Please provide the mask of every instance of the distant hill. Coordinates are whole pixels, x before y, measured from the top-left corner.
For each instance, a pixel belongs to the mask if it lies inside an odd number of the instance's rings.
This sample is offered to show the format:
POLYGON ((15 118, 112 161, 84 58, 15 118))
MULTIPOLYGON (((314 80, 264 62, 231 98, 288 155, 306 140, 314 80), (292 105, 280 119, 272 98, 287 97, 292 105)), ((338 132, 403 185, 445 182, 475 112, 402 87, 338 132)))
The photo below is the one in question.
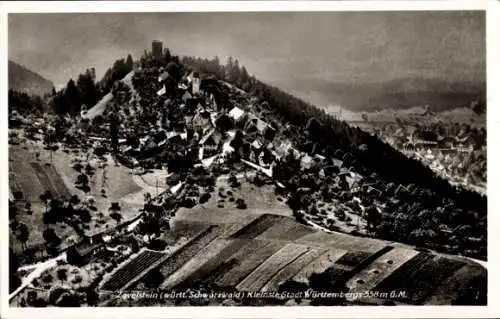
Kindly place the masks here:
POLYGON ((54 85, 52 81, 46 79, 40 75, 17 63, 9 60, 8 67, 8 77, 9 89, 11 89, 20 92, 24 92, 29 94, 42 96, 47 93, 51 92, 54 85))
POLYGON ((301 90, 306 91, 312 91, 321 92, 330 103, 354 111, 376 111, 386 109, 406 109, 429 104, 434 111, 446 111, 467 106, 470 102, 479 97, 484 100, 486 96, 486 83, 451 82, 443 80, 414 78, 402 78, 385 82, 359 83, 343 83, 331 81, 310 80, 301 82, 301 90))

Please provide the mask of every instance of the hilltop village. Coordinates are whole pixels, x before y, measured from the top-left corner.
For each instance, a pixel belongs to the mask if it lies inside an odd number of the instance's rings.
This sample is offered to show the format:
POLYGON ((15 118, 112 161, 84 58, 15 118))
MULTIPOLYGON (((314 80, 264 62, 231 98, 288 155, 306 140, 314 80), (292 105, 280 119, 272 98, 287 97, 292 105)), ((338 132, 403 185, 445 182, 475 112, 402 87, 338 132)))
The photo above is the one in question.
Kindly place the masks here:
MULTIPOLYGON (((409 287, 411 294, 388 301, 382 296, 309 300, 305 298, 272 298, 287 304, 425 304, 481 304, 485 297, 477 293, 486 278, 485 268, 465 257, 486 260, 486 198, 449 184, 420 163, 382 143, 378 138, 330 118, 325 112, 287 109, 297 98, 265 86, 234 61, 223 70, 218 62, 187 57, 179 59, 155 41, 152 52, 147 52, 137 61, 121 61, 108 74, 108 90, 91 108, 67 98, 72 86, 49 97, 57 112, 29 112, 14 108, 9 109, 11 304, 18 306, 126 306, 139 301, 116 297, 116 291, 189 288, 199 292, 275 291, 358 292, 371 290, 390 291, 399 287, 409 287), (412 182, 413 175, 403 176, 394 170, 405 171, 412 166, 424 173, 412 182), (460 278, 462 282, 454 292, 444 296, 443 289, 460 278), (64 103, 71 106, 71 112, 58 112, 64 103)), ((143 299, 141 305, 262 304, 264 299, 223 298, 159 300, 143 299)), ((31 103, 16 95, 15 102, 31 103)))

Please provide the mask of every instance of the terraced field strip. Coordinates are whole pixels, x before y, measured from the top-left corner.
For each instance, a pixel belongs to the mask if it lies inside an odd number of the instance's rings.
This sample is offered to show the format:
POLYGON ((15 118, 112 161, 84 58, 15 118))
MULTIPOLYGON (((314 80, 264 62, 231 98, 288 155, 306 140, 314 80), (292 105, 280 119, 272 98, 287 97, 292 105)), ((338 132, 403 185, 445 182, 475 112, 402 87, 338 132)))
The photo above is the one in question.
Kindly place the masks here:
POLYGON ((256 218, 257 220, 258 216, 247 216, 250 218, 246 218, 246 221, 234 223, 229 223, 221 224, 219 225, 221 229, 221 237, 229 237, 236 232, 242 228, 242 225, 248 225, 246 224, 253 222, 256 218))
POLYGON ((340 249, 331 249, 326 251, 321 254, 315 259, 300 270, 293 278, 293 280, 300 282, 308 283, 310 278, 312 274, 317 273, 323 273, 326 269, 330 267, 340 258, 348 251, 340 249))
POLYGON ((471 281, 477 278, 484 278, 486 281, 486 270, 482 267, 478 265, 465 265, 465 266, 457 270, 452 275, 442 282, 432 295, 429 295, 423 304, 430 305, 450 305, 453 300, 457 297, 459 292, 468 287, 471 281))
POLYGON ((231 258, 237 260, 228 262, 236 266, 232 268, 225 269, 226 273, 219 278, 216 282, 216 284, 222 287, 235 287, 247 276, 267 259, 283 247, 283 243, 270 241, 269 242, 257 241, 261 247, 252 247, 255 249, 243 249, 238 252, 231 258))
POLYGON ((39 179, 38 179, 34 169, 30 164, 20 159, 15 158, 13 162, 10 162, 10 170, 12 174, 12 181, 22 189, 24 197, 29 200, 39 200, 39 196, 46 190, 39 179))
POLYGON ((259 234, 258 239, 269 240, 282 240, 293 241, 299 239, 304 236, 308 235, 314 232, 314 230, 303 225, 292 219, 285 219, 273 225, 265 231, 260 235, 259 234))
POLYGON ((283 268, 275 275, 262 287, 261 291, 278 291, 280 285, 296 275, 300 270, 310 263, 315 259, 325 252, 325 250, 315 249, 309 249, 308 251, 283 268))
POLYGON ((337 264, 341 264, 349 267, 354 268, 372 255, 371 253, 363 251, 349 251, 336 261, 337 264))
POLYGON ((239 230, 234 233, 231 237, 236 238, 242 238, 251 239, 255 238, 269 228, 275 224, 281 223, 281 222, 288 217, 273 215, 266 214, 259 217, 239 230))
POLYGON ((200 271, 204 267, 206 262, 212 259, 218 255, 224 248, 231 244, 232 239, 215 239, 178 269, 167 278, 162 284, 160 288, 163 289, 171 289, 180 283, 184 281, 194 274, 200 271))
POLYGON ((242 263, 240 262, 245 259, 249 255, 265 246, 271 242, 257 240, 245 239, 234 239, 241 243, 241 246, 232 254, 225 255, 224 252, 221 255, 220 261, 221 263, 208 273, 204 279, 204 282, 212 283, 216 283, 224 277, 230 269, 234 268, 242 263))
POLYGON ((392 272, 389 276, 385 278, 376 286, 374 290, 382 292, 389 292, 399 290, 406 290, 407 286, 412 279, 413 276, 423 264, 432 259, 433 255, 426 253, 420 252, 414 257, 404 263, 398 268, 392 272))
POLYGON ((351 278, 347 283, 347 287, 349 287, 351 292, 361 292, 373 290, 383 279, 387 277, 399 267, 406 262, 417 255, 419 253, 414 250, 396 248, 377 259, 351 278))
POLYGON ((289 264, 308 251, 308 247, 307 246, 290 243, 274 254, 252 272, 238 284, 236 288, 239 290, 248 291, 258 291, 278 272, 289 264))
POLYGON ((116 291, 120 289, 124 289, 134 279, 150 267, 168 256, 164 253, 160 252, 156 252, 148 250, 144 250, 135 257, 114 272, 109 280, 102 285, 102 289, 110 291, 116 291))
POLYGON ((465 265, 465 262, 453 260, 449 258, 438 256, 422 265, 411 277, 404 289, 407 290, 412 304, 421 304, 424 298, 425 298, 437 288, 438 284, 444 281, 457 270, 465 265))
POLYGON ((45 189, 50 191, 53 195, 53 196, 62 197, 63 195, 58 192, 58 189, 55 184, 51 179, 46 170, 39 163, 33 162, 32 161, 31 165, 33 168, 37 177, 41 182, 45 189))
POLYGON ((70 198, 71 194, 66 185, 61 177, 61 176, 57 171, 54 166, 50 165, 45 167, 45 170, 50 179, 57 190, 58 194, 62 195, 65 198, 70 198))
MULTIPOLYGON (((179 287, 184 288, 192 287, 199 283, 203 281, 204 282, 213 274, 223 266, 225 261, 226 261, 239 250, 243 247, 248 244, 250 240, 242 239, 226 239, 228 243, 220 252, 208 260, 200 267, 186 279, 178 284, 175 288, 179 287)), ((209 282, 213 282, 213 278, 212 280, 209 282)))
POLYGON ((362 237, 357 237, 352 235, 344 234, 336 232, 330 233, 321 232, 317 231, 317 232, 303 237, 296 241, 299 243, 306 243, 311 244, 317 246, 323 246, 328 248, 334 246, 335 248, 342 249, 349 251, 365 251, 374 253, 389 244, 385 241, 362 237))
POLYGON ((209 226, 207 230, 204 231, 195 237, 182 247, 177 250, 171 254, 167 260, 161 265, 160 270, 165 278, 170 277, 173 273, 184 265, 200 251, 206 247, 212 241, 219 236, 219 232, 220 230, 218 226, 209 226))
POLYGON ((10 192, 12 193, 12 197, 13 197, 13 193, 20 192, 23 194, 23 200, 25 195, 25 192, 20 184, 17 182, 15 173, 9 171, 9 184, 10 192))

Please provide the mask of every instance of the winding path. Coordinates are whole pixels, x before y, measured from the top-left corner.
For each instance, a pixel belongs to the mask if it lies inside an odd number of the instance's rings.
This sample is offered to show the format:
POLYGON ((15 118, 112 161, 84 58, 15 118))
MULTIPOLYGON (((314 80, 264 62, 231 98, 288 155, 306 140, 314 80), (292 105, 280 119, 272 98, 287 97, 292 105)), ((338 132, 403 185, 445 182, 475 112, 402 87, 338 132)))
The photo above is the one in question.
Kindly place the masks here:
POLYGON ((23 279, 21 284, 16 290, 9 294, 9 301, 24 289, 35 279, 41 276, 41 274, 47 270, 56 266, 59 260, 66 260, 66 253, 64 252, 58 256, 43 262, 36 263, 36 264, 19 267, 19 270, 29 270, 34 269, 30 274, 23 279))

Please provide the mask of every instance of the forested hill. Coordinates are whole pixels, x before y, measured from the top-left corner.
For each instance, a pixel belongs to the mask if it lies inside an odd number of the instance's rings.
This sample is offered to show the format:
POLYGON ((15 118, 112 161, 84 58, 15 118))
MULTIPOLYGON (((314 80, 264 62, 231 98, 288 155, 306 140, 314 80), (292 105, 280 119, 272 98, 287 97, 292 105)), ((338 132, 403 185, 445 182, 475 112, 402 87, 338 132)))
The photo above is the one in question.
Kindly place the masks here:
POLYGON ((8 62, 8 80, 9 90, 26 93, 33 95, 43 96, 47 94, 51 93, 54 86, 52 82, 46 79, 40 75, 17 63, 10 60, 8 62))
POLYGON ((233 84, 266 102, 276 121, 280 121, 291 124, 289 137, 298 145, 300 150, 310 154, 315 152, 328 157, 341 158, 362 174, 374 175, 386 181, 406 185, 417 185, 436 194, 453 199, 463 208, 478 211, 482 214, 487 214, 487 198, 471 191, 460 189, 450 185, 448 181, 438 176, 417 160, 409 158, 378 138, 335 118, 319 108, 277 88, 257 80, 254 76, 250 76, 244 66, 240 66, 237 59, 229 59, 228 64, 222 67, 217 59, 210 60, 190 57, 183 57, 182 62, 183 66, 193 68, 203 73, 215 75, 219 79, 233 84))

